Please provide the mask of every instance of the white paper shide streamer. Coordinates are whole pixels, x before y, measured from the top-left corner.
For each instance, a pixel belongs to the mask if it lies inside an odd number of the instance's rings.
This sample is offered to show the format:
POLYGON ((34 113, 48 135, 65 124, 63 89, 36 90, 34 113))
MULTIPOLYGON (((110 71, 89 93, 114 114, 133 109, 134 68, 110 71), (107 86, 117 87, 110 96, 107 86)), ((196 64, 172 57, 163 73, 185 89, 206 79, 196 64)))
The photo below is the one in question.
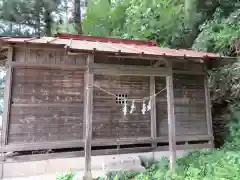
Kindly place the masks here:
POLYGON ((127 114, 127 100, 125 98, 124 100, 123 113, 126 117, 127 114))
POLYGON ((146 112, 146 107, 145 100, 143 100, 142 109, 142 111, 141 109, 143 116, 146 112))
POLYGON ((131 114, 136 110, 135 101, 134 99, 132 102, 132 103, 130 111, 130 115, 131 114))
POLYGON ((132 114, 137 110, 135 109, 137 109, 135 104, 138 103, 142 103, 141 113, 144 115, 148 112, 151 111, 152 107, 152 98, 157 96, 159 94, 165 90, 167 89, 165 88, 164 88, 160 91, 148 97, 144 97, 139 99, 127 99, 124 97, 119 97, 118 95, 114 94, 111 92, 102 88, 96 84, 93 85, 93 86, 108 94, 117 98, 117 100, 124 100, 123 104, 122 111, 125 117, 128 113, 128 102, 131 102, 131 106, 129 108, 129 113, 132 114), (148 101, 147 103, 146 105, 146 101, 148 101))
POLYGON ((148 111, 152 110, 151 109, 151 97, 148 103, 147 110, 148 111))

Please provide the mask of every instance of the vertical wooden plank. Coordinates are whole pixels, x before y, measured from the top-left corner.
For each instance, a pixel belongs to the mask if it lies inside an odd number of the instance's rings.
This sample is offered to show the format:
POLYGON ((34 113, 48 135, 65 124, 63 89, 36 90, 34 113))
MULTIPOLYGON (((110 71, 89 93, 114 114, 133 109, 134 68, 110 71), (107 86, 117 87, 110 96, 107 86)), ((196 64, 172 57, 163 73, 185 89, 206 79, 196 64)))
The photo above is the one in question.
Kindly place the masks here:
POLYGON ((91 151, 92 131, 92 118, 93 98, 93 75, 92 66, 94 62, 94 55, 89 55, 87 61, 87 69, 85 75, 85 89, 86 93, 85 94, 84 111, 85 131, 85 166, 84 179, 88 180, 91 179, 92 179, 91 168, 91 151))
MULTIPOLYGON (((206 111, 207 126, 208 130, 208 135, 212 136, 213 138, 213 133, 212 120, 211 105, 210 91, 209 88, 208 79, 207 74, 204 78, 205 94, 206 111)), ((214 145, 213 140, 210 140, 209 142, 212 146, 213 147, 214 145)))
POLYGON ((150 95, 152 96, 151 99, 151 113, 150 111, 151 117, 151 137, 154 141, 155 140, 157 135, 156 132, 156 97, 151 95, 155 95, 156 91, 155 93, 156 90, 155 85, 155 76, 151 76, 150 79, 150 95))
MULTIPOLYGON (((3 110, 2 127, 2 131, 1 146, 5 146, 7 143, 7 138, 9 123, 10 108, 11 104, 11 99, 12 75, 13 69, 11 65, 7 67, 6 77, 5 81, 4 96, 4 106, 3 110)), ((13 57, 13 48, 11 47, 9 47, 8 52, 8 57, 7 64, 11 64, 13 57)))
MULTIPOLYGON (((167 99, 168 117, 168 132, 169 140, 170 162, 170 167, 172 168, 175 166, 176 162, 176 138, 175 121, 174 103, 173 85, 173 75, 171 75, 166 77, 166 83, 167 95, 167 99)), ((171 69, 173 68, 171 67, 170 67, 171 69)))

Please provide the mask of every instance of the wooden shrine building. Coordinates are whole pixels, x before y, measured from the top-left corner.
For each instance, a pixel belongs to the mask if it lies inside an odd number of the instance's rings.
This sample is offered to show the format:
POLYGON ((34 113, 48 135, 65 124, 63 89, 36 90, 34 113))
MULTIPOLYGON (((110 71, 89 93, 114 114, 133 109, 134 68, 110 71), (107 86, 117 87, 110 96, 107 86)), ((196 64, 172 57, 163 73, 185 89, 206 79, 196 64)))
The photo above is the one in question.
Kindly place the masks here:
POLYGON ((1 37, 1 59, 6 62, 7 71, 4 98, 4 107, 2 128, 1 149, 2 154, 11 151, 20 153, 38 150, 78 150, 80 156, 85 156, 85 175, 89 176, 91 169, 91 156, 118 153, 145 152, 170 150, 170 160, 173 167, 176 157, 176 150, 200 148, 210 148, 214 146, 213 139, 210 99, 206 69, 218 66, 223 63, 228 63, 227 58, 210 53, 196 52, 188 50, 176 50, 156 47, 156 43, 152 42, 63 34, 57 34, 56 37, 29 38, 25 37, 1 37))

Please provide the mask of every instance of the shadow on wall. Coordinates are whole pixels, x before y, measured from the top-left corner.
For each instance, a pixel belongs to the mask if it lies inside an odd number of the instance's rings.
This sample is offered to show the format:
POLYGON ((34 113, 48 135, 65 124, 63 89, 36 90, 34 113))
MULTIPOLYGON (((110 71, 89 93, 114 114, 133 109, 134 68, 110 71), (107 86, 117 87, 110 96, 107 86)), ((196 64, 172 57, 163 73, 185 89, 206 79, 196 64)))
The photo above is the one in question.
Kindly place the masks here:
POLYGON ((226 126, 229 122, 230 117, 230 113, 228 108, 228 104, 226 103, 223 103, 219 104, 213 104, 212 111, 212 116, 213 130, 215 143, 215 147, 217 148, 221 147, 224 143, 227 135, 228 135, 228 129, 226 126))

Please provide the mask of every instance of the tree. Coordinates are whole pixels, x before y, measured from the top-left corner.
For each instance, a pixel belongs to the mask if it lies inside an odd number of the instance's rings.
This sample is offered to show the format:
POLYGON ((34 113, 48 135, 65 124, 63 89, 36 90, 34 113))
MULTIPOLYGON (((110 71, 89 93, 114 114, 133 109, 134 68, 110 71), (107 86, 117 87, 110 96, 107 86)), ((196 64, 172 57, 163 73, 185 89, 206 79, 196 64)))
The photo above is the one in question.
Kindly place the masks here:
POLYGON ((18 0, 4 0, 1 6, 1 10, 0 15, 1 19, 7 21, 26 26, 27 27, 31 28, 35 31, 35 35, 38 36, 45 34, 49 36, 51 35, 53 21, 52 16, 53 12, 57 13, 57 9, 61 2, 60 0, 24 0, 26 1, 18 0))
POLYGON ((75 27, 77 34, 82 34, 82 30, 81 19, 81 4, 80 0, 74 0, 74 19, 75 27))
POLYGON ((213 15, 219 5, 220 5, 218 0, 204 0, 206 1, 198 0, 185 0, 185 17, 184 24, 183 39, 178 46, 182 48, 191 48, 195 40, 199 34, 200 32, 200 25, 212 18, 213 15))

